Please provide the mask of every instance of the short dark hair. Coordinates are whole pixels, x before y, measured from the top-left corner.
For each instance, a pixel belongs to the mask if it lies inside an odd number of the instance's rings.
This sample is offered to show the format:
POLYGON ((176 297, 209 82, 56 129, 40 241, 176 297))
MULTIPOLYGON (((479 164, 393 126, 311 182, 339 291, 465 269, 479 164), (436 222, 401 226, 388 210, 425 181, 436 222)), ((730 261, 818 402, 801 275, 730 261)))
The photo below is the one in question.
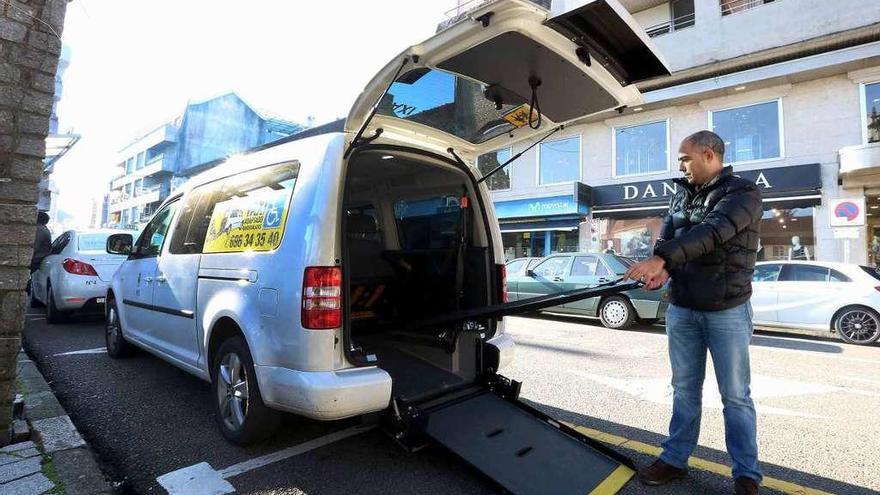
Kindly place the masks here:
POLYGON ((48 214, 46 212, 40 211, 38 214, 37 219, 37 223, 40 225, 45 225, 49 223, 50 218, 48 214))
POLYGON ((719 160, 723 162, 725 150, 724 141, 714 132, 707 130, 702 130, 691 135, 684 139, 685 141, 690 143, 694 146, 703 149, 709 148, 713 150, 713 152, 719 156, 719 160))

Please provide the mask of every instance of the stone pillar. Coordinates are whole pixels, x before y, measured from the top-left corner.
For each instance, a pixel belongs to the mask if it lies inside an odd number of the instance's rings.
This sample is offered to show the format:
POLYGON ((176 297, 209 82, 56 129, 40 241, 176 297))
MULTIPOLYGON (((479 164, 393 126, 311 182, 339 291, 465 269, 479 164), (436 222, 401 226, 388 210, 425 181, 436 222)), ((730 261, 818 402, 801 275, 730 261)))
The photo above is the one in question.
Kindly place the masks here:
POLYGON ((35 230, 39 182, 41 175, 55 87, 54 78, 61 50, 61 33, 68 0, 4 0, 0 5, 0 445, 8 444, 16 366, 16 355, 20 347, 20 338, 25 319, 26 301, 25 289, 28 278, 35 230))

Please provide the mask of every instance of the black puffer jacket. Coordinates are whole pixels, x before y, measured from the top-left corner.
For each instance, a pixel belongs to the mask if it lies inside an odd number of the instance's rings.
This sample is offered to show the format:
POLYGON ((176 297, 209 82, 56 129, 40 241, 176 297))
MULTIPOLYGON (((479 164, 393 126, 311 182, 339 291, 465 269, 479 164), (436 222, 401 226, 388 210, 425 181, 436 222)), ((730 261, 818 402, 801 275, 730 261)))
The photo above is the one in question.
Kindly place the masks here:
POLYGON ((748 301, 751 295, 751 280, 756 260, 762 207, 761 193, 754 183, 733 174, 729 166, 701 188, 697 188, 677 178, 678 189, 670 203, 670 208, 654 250, 655 254, 663 258, 671 278, 670 302, 675 305, 698 310, 714 311, 732 308, 748 301))

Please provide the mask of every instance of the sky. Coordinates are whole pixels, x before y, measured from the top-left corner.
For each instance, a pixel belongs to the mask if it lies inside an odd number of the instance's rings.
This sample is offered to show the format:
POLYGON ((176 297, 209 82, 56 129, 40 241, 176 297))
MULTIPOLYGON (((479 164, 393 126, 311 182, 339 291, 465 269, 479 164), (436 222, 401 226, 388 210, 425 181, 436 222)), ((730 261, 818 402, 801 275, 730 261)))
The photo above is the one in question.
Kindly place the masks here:
POLYGON ((62 40, 71 50, 70 65, 63 77, 63 94, 58 107, 59 131, 81 134, 81 140, 57 163, 53 178, 59 190, 58 207, 74 218, 65 228, 88 226, 92 200, 109 191, 109 180, 120 172, 113 166, 121 160, 116 153, 137 137, 182 113, 188 101, 197 101, 233 91, 262 111, 303 124, 312 116, 316 125, 345 117, 352 103, 374 74, 402 50, 431 36, 448 11, 456 6, 456 0, 407 0, 311 2, 300 0, 152 0, 148 2, 129 0, 76 0, 68 4, 62 40))

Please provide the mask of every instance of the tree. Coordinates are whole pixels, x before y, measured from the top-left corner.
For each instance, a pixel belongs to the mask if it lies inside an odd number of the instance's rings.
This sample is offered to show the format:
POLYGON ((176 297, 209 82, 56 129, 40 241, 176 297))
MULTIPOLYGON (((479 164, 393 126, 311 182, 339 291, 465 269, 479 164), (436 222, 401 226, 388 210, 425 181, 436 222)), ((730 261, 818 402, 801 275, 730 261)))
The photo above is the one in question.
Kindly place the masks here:
POLYGON ((3 0, 0 4, 0 446, 9 442, 16 369, 16 356, 20 348, 21 334, 25 319, 25 293, 34 238, 39 184, 55 89, 55 75, 61 51, 60 37, 68 0, 3 0))

